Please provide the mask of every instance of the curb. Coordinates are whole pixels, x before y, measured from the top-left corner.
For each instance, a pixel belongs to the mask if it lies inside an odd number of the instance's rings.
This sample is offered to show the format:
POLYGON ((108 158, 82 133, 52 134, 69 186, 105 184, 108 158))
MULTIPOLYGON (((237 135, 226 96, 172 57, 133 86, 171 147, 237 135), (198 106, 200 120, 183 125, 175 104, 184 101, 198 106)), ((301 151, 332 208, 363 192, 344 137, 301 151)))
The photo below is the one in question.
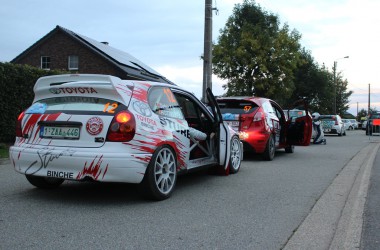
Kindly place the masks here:
POLYGON ((363 220, 363 213, 365 201, 368 189, 369 179, 374 160, 380 145, 380 143, 370 143, 356 154, 341 171, 322 195, 313 207, 309 214, 287 242, 283 249, 358 249, 360 246, 361 233, 363 220))

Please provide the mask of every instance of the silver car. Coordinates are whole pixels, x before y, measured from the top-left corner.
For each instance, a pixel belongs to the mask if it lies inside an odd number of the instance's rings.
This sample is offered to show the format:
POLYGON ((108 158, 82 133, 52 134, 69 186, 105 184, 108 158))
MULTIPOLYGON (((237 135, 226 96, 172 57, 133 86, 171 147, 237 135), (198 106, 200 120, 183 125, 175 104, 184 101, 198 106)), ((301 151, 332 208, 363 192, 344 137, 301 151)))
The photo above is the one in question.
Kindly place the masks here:
POLYGON ((323 130, 325 134, 336 134, 339 136, 346 135, 346 131, 345 128, 344 123, 339 115, 321 115, 320 118, 322 122, 322 124, 323 130))
POLYGON ((350 119, 342 119, 343 122, 345 127, 345 130, 354 130, 354 125, 350 119))

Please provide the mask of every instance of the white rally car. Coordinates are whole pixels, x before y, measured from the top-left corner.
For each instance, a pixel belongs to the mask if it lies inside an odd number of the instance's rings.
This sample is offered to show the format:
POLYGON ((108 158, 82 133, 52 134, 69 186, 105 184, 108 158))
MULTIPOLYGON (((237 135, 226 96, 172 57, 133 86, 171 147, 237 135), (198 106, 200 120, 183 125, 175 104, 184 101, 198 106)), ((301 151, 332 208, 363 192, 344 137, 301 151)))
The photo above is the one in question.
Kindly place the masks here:
POLYGON ((149 196, 157 200, 167 199, 171 194, 177 181, 177 174, 205 167, 214 167, 224 174, 235 173, 239 171, 242 158, 242 145, 237 134, 222 121, 221 114, 212 93, 208 90, 209 107, 205 106, 192 94, 175 85, 154 82, 123 80, 112 76, 102 75, 59 75, 39 78, 34 87, 35 97, 32 105, 19 115, 16 128, 16 140, 14 146, 10 147, 10 159, 16 171, 26 175, 27 180, 35 186, 42 188, 53 188, 62 184, 64 180, 91 180, 107 182, 141 183, 149 196))

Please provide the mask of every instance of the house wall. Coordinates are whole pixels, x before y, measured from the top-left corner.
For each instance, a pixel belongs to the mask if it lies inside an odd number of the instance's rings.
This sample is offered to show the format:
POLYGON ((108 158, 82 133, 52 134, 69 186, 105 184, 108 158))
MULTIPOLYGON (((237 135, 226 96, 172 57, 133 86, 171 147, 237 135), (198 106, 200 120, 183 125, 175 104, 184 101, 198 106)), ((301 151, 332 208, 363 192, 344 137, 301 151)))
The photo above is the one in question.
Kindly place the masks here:
POLYGON ((75 73, 104 74, 116 76, 121 78, 125 78, 126 74, 112 64, 107 62, 107 60, 95 53, 63 32, 58 31, 27 53, 22 58, 18 58, 14 63, 21 64, 27 64, 36 67, 41 67, 41 56, 50 56, 50 69, 54 69, 68 71, 68 58, 70 55, 74 55, 78 56, 79 65, 77 70, 70 72, 75 73))

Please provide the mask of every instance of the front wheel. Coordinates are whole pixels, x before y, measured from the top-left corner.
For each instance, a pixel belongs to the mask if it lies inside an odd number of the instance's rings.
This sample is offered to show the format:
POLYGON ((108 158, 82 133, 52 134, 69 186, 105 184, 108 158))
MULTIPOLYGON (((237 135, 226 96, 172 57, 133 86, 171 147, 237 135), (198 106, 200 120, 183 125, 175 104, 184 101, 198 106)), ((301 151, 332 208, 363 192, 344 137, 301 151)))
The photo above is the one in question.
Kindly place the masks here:
POLYGON ((268 140, 265 150, 263 154, 263 158, 268 161, 272 161, 274 159, 275 153, 275 143, 273 135, 271 134, 268 140))
POLYGON ((55 178, 38 176, 30 175, 26 175, 26 179, 33 185, 39 188, 47 189, 51 189, 59 187, 64 181, 64 179, 55 178))
POLYGON ((241 163, 242 149, 241 143, 238 137, 236 136, 234 136, 231 141, 230 159, 229 163, 230 167, 230 173, 233 174, 237 173, 239 171, 241 163))
POLYGON ((155 152, 148 166, 142 183, 144 187, 145 191, 149 198, 156 200, 163 200, 169 198, 173 191, 176 183, 177 178, 176 167, 177 169, 177 164, 175 155, 170 147, 166 146, 160 146, 155 152))

